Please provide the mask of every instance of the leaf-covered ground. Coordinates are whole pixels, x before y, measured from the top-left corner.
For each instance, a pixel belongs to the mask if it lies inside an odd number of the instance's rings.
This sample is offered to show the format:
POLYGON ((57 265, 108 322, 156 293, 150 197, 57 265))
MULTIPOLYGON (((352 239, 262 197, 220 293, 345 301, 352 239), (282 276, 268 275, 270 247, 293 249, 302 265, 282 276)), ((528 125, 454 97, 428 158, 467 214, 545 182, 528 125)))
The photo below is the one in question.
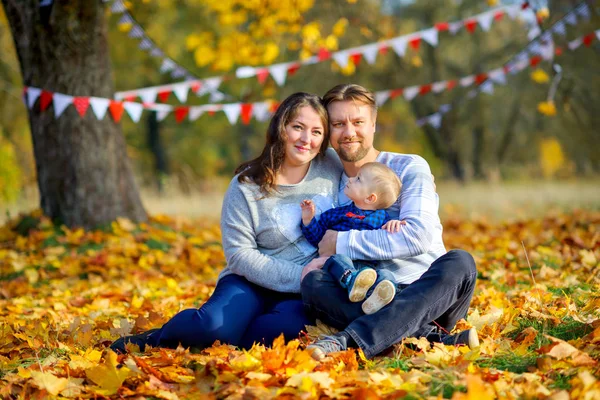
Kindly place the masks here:
MULTIPOLYGON (((305 340, 288 342, 278 341, 270 349, 259 345, 246 352, 219 343, 203 351, 156 349, 117 356, 106 347, 119 336, 159 326, 180 309, 200 306, 212 293, 217 275, 224 264, 218 225, 156 216, 150 223, 137 226, 123 219, 102 230, 88 232, 53 226, 47 219, 34 214, 0 227, 0 398, 8 398, 199 398, 363 398, 509 398, 600 399, 600 213, 583 211, 512 223, 493 223, 451 218, 444 220, 446 247, 467 249, 475 256, 480 274, 468 320, 459 322, 459 327, 477 326, 482 346, 473 350, 428 344, 425 340, 410 339, 396 346, 393 354, 367 361, 356 351, 340 352, 325 362, 315 363, 303 349, 305 340)), ((323 331, 325 327, 309 327, 307 337, 323 331)))

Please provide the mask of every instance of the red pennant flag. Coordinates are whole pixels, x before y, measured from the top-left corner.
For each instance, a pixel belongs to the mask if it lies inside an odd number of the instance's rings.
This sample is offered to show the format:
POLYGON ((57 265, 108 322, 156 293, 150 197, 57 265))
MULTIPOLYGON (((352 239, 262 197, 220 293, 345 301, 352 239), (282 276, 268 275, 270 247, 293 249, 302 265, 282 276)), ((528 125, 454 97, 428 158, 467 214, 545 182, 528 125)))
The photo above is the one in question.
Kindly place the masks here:
POLYGON ((77 111, 80 115, 83 118, 90 104, 89 97, 74 97, 73 102, 74 105, 77 111))
POLYGON ((356 54, 351 54, 349 57, 355 66, 358 66, 360 63, 362 59, 362 54, 360 53, 354 53, 356 54))
POLYGON ((420 46, 421 38, 422 37, 417 37, 415 38, 410 40, 409 43, 409 44, 414 50, 418 50, 420 46))
POLYGON ((582 41, 583 43, 586 47, 590 47, 591 44, 595 35, 593 34, 595 33, 592 33, 585 36, 584 36, 582 41))
POLYGON ((40 97, 40 111, 44 111, 48 108, 52 101, 53 97, 53 93, 45 90, 42 90, 40 97))
POLYGON ((503 72, 506 74, 510 72, 510 67, 509 65, 505 65, 501 68, 503 68, 503 72))
POLYGON ((317 55, 319 61, 323 61, 328 59, 331 58, 331 54, 327 49, 323 48, 321 48, 318 53, 317 55))
POLYGON ((529 7, 529 3, 526 1, 521 5, 521 9, 524 10, 528 8, 529 7))
POLYGON ((479 85, 483 83, 483 82, 487 80, 488 76, 486 73, 482 73, 475 76, 475 81, 477 85, 479 85))
POLYGON ((136 98, 138 96, 134 95, 129 95, 125 97, 124 100, 129 102, 133 102, 136 98))
POLYGON ((251 103, 245 103, 241 104, 241 119, 243 123, 243 124, 248 125, 250 122, 252 114, 253 104, 251 103))
POLYGON ((432 84, 427 84, 422 86, 421 85, 419 92, 420 95, 424 95, 430 92, 431 92, 432 88, 432 84))
POLYGON ((464 25, 467 30, 471 33, 473 33, 475 30, 477 25, 477 21, 472 19, 464 22, 464 25))
POLYGON ((171 92, 169 91, 161 91, 163 92, 159 92, 158 95, 159 100, 164 103, 165 102, 167 101, 169 97, 171 92))
POLYGON ((197 93, 201 88, 202 86, 201 82, 195 82, 191 85, 191 89, 193 93, 197 93))
POLYGON ((563 51, 564 50, 560 47, 557 47, 555 50, 555 55, 558 56, 562 55, 563 51))
POLYGON ((292 76, 297 72, 300 67, 300 65, 299 63, 295 63, 295 64, 290 65, 287 70, 287 74, 288 76, 292 76))
POLYGON ((542 61, 542 57, 538 55, 531 57, 530 62, 531 67, 535 67, 536 66, 542 61))
POLYGON ((189 107, 181 106, 174 108, 174 113, 176 122, 179 123, 183 121, 183 120, 187 115, 189 111, 189 107))
POLYGON ((264 84, 269 74, 269 70, 265 68, 258 71, 256 74, 258 81, 260 84, 264 84))
POLYGON ((447 31, 449 30, 449 23, 447 22, 440 22, 442 23, 437 23, 434 25, 438 32, 447 31))
POLYGON ((124 111, 124 107, 122 102, 118 101, 111 101, 109 105, 109 111, 114 121, 118 123, 121 119, 124 111))
POLYGON ((379 54, 383 55, 387 54, 387 53, 389 50, 389 46, 384 45, 379 48, 379 54))
POLYGON ((397 97, 402 95, 403 91, 403 89, 401 88, 399 89, 395 89, 390 92, 390 99, 393 99, 397 97))
POLYGON ((455 80, 449 80, 448 82, 447 80, 446 88, 448 91, 452 90, 457 85, 457 81, 455 80))
POLYGON ((494 12, 494 17, 493 17, 495 21, 499 21, 503 18, 505 14, 503 10, 500 10, 495 13, 494 12))
POLYGON ((209 112, 208 110, 208 115, 210 116, 214 116, 216 112, 217 111, 211 110, 209 112))
POLYGON ((279 102, 275 102, 271 103, 269 110, 271 113, 275 113, 277 110, 280 104, 279 102))

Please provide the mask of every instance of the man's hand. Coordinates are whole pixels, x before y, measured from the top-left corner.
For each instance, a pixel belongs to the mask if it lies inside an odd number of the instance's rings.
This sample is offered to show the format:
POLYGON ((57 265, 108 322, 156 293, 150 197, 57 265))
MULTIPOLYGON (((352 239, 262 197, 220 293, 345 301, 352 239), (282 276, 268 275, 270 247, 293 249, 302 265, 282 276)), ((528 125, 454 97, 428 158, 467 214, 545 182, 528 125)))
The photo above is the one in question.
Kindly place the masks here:
POLYGON ((327 230, 321 241, 319 243, 319 255, 322 257, 328 257, 336 254, 336 250, 337 238, 338 232, 333 230, 327 230))
POLYGON ((406 221, 402 220, 390 220, 382 226, 382 229, 387 231, 391 233, 399 232, 400 228, 402 225, 406 225, 406 221))
POLYGON ((320 257, 314 259, 305 266, 304 267, 301 276, 301 281, 303 280, 308 273, 314 270, 322 268, 322 267, 326 261, 329 257, 320 257))
POLYGON ((314 217, 316 213, 316 207, 313 201, 311 200, 303 200, 300 205, 301 206, 302 214, 302 223, 306 226, 309 224, 314 217))

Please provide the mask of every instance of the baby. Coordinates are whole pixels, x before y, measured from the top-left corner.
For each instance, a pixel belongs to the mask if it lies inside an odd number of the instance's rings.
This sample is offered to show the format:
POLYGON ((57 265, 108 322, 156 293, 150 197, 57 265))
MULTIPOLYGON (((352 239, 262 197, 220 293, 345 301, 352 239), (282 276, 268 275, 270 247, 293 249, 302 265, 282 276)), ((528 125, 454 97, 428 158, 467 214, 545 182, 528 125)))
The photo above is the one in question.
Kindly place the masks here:
MULTIPOLYGON (((382 164, 373 162, 362 165, 355 178, 350 178, 343 191, 352 202, 348 205, 337 207, 323 212, 319 219, 315 218, 316 208, 312 200, 305 200, 301 203, 302 215, 301 229, 304 235, 316 248, 328 229, 339 231, 384 229, 391 233, 397 232, 405 222, 391 219, 385 209, 394 204, 400 195, 401 182, 393 170, 382 164)), ((359 302, 365 299, 372 286, 376 286, 362 305, 362 309, 365 314, 373 314, 391 302, 396 293, 396 286, 393 281, 393 275, 388 271, 383 269, 375 271, 376 261, 353 260, 343 255, 334 255, 327 260, 322 269, 327 271, 347 290, 350 302, 359 302)))

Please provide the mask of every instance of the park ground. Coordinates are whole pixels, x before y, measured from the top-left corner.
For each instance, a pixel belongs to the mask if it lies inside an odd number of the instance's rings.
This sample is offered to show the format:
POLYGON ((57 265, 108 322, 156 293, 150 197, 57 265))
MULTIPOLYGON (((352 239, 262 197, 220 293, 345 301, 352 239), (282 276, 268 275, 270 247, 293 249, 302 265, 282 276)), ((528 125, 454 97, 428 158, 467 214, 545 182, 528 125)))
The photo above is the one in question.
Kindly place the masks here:
POLYGON ((328 330, 324 325, 307 327, 307 332, 288 344, 278 341, 269 347, 257 345, 248 352, 218 343, 202 351, 151 349, 143 353, 133 346, 129 354, 118 356, 105 348, 117 337, 159 326, 180 309, 200 306, 212 293, 218 273, 224 264, 217 217, 223 194, 160 196, 144 190, 143 200, 152 217, 149 223, 138 225, 122 219, 101 230, 91 231, 54 226, 35 209, 34 199, 7 208, 12 215, 0 227, 0 398, 127 398, 276 398, 297 399, 320 398, 437 398, 472 399, 517 398, 588 399, 600 398, 600 181, 585 181, 511 183, 502 185, 438 183, 446 247, 461 248, 473 253, 478 267, 478 281, 469 316, 457 328, 477 327, 482 345, 477 349, 431 346, 422 340, 410 339, 398 344, 389 354, 368 361, 357 351, 341 352, 318 364, 302 349, 309 340, 328 330), (16 218, 17 211, 28 212, 16 218))

